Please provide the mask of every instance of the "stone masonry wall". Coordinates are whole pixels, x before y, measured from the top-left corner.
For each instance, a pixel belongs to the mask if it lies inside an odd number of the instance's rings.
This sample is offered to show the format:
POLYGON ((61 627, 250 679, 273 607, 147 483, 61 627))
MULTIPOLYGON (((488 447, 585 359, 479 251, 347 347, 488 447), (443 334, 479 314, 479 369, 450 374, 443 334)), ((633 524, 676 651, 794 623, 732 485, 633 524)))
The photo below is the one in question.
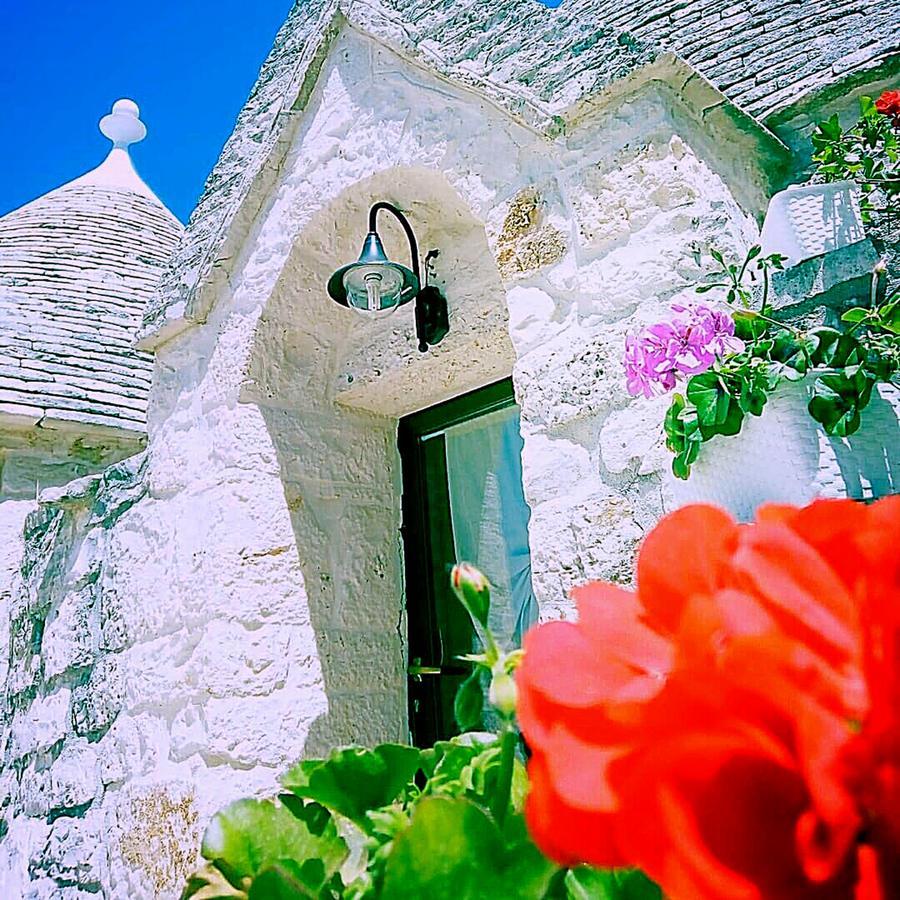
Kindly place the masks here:
POLYGON ((855 71, 871 69, 900 52, 900 35, 892 5, 875 0, 772 0, 666 0, 651 4, 638 0, 569 0, 553 11, 532 0, 503 0, 486 15, 481 0, 299 0, 291 11, 215 169, 146 318, 148 334, 174 332, 181 316, 203 318, 206 301, 200 303, 199 294, 213 295, 220 263, 235 250, 229 234, 242 230, 258 211, 253 188, 266 178, 266 161, 285 138, 292 111, 304 108, 333 37, 345 19, 460 84, 476 85, 490 101, 549 133, 558 133, 568 110, 665 50, 674 51, 723 91, 727 97, 760 119, 783 110, 805 95, 838 83, 855 71))
MULTIPOLYGON (((696 125, 685 120, 683 106, 648 84, 639 95, 584 119, 579 134, 552 141, 351 29, 336 39, 304 114, 291 122, 289 150, 270 180, 248 239, 231 261, 207 320, 159 348, 151 391, 148 453, 49 495, 28 519, 21 584, 13 598, 4 755, 0 895, 42 900, 103 895, 114 900, 175 897, 210 813, 234 796, 271 790, 279 773, 297 757, 347 742, 405 739, 405 633, 396 424, 398 417, 512 373, 522 409, 526 497, 530 503, 535 584, 544 616, 568 614, 567 588, 591 576, 628 581, 636 542, 661 512, 660 407, 626 398, 619 363, 624 332, 658 315, 699 274, 698 258, 712 243, 724 250, 744 246, 757 233, 720 177, 691 148, 696 125), (411 309, 376 323, 335 307, 321 287, 333 267, 356 255, 371 199, 390 199, 409 211, 425 248, 441 248, 436 271, 451 303, 451 333, 436 349, 420 355, 412 338, 411 309)), ((403 248, 385 225, 390 252, 403 248)))

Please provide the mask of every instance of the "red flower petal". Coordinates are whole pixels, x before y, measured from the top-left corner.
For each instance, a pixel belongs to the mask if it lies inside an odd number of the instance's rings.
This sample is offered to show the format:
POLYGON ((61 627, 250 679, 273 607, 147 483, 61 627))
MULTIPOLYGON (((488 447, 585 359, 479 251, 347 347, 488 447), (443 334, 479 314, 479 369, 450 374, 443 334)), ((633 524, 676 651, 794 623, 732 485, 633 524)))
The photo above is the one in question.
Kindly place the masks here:
POLYGON ((637 583, 642 604, 649 614, 653 624, 671 632, 676 631, 686 602, 696 593, 710 594, 721 586, 722 570, 726 567, 739 529, 729 515, 715 507, 698 505, 685 507, 665 517, 644 540, 637 562, 637 583))

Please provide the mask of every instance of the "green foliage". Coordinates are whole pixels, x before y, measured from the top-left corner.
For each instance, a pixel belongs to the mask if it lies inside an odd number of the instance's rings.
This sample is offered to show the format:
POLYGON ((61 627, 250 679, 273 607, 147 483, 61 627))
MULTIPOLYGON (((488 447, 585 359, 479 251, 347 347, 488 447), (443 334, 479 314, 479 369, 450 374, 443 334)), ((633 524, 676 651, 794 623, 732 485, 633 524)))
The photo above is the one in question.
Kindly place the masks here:
POLYGON ((409 826, 397 840, 386 867, 382 897, 386 900, 479 900, 491 897, 504 897, 513 900, 537 900, 546 896, 557 867, 539 853, 522 828, 510 839, 482 807, 465 798, 429 797, 419 803, 409 826))
POLYGON ((888 217, 895 221, 900 209, 900 134, 889 117, 879 114, 871 97, 860 98, 860 119, 851 127, 844 131, 836 114, 818 125, 812 135, 816 173, 824 181, 852 180, 860 186, 860 204, 864 222, 877 223, 888 217))
POLYGON ((231 804, 214 817, 204 835, 201 854, 212 863, 190 880, 182 896, 205 900, 220 898, 253 898, 263 895, 253 888, 259 880, 268 885, 291 876, 307 893, 295 893, 287 896, 327 896, 327 884, 344 862, 348 853, 346 844, 338 834, 334 821, 322 807, 312 804, 291 811, 281 803, 266 800, 244 799, 231 804))
POLYGON ((354 747, 336 750, 325 760, 308 760, 297 763, 281 779, 282 786, 301 799, 315 801, 348 819, 366 832, 369 828, 367 814, 369 810, 385 807, 397 800, 412 781, 420 766, 419 750, 405 745, 384 744, 370 750, 354 747))
POLYGON ((639 870, 631 869, 609 870, 598 870, 585 867, 579 867, 569 871, 564 877, 569 899, 574 900, 663 900, 660 888, 652 882, 639 870))
POLYGON ((484 703, 484 690, 481 673, 477 668, 466 679, 459 689, 454 700, 454 716, 461 730, 468 731, 481 725, 484 703))
POLYGON ((717 436, 737 435, 747 415, 761 415, 770 396, 783 381, 795 381, 811 375, 814 379, 808 413, 831 435, 844 437, 853 433, 861 426, 861 413, 869 402, 876 383, 894 380, 900 368, 900 293, 878 303, 880 272, 875 271, 869 306, 852 308, 842 317, 847 331, 822 326, 803 331, 772 317, 768 311, 769 272, 781 267, 782 259, 776 255, 762 257, 759 247, 751 248, 742 265, 727 262, 719 251, 711 251, 719 267, 710 280, 696 289, 701 293, 715 287, 726 291, 729 302, 742 304, 735 314, 735 335, 744 342, 744 349, 717 360, 710 369, 687 379, 684 394, 674 394, 664 422, 667 447, 673 452, 673 474, 686 480, 703 444, 717 436), (755 297, 759 297, 759 311, 749 308, 755 297), (754 287, 754 275, 763 283, 754 287))
POLYGON ((384 744, 372 749, 353 747, 335 750, 327 759, 297 762, 281 779, 284 790, 277 800, 241 800, 220 811, 208 826, 200 852, 209 863, 188 880, 182 900, 454 900, 581 900, 587 896, 610 900, 659 900, 659 888, 634 872, 598 873, 582 868, 571 874, 543 856, 528 835, 523 812, 528 782, 510 702, 513 672, 523 656, 520 651, 502 652, 486 626, 490 600, 487 580, 470 566, 452 581, 457 591, 470 591, 465 603, 483 643, 483 652, 466 657, 474 669, 457 697, 456 714, 464 728, 480 722, 485 683, 501 725, 499 733, 471 732, 422 750, 399 744, 384 744))
MULTIPOLYGON (((737 433, 746 415, 761 415, 768 398, 784 380, 798 380, 810 374, 814 379, 809 414, 831 435, 848 436, 857 430, 876 383, 894 381, 900 368, 900 293, 878 303, 879 272, 873 275, 873 289, 867 304, 850 309, 841 319, 847 330, 820 328, 802 332, 769 316, 769 278, 772 271, 782 268, 783 258, 777 255, 763 256, 760 246, 754 246, 741 263, 729 261, 715 248, 710 253, 717 267, 696 290, 701 294, 717 289, 734 309, 735 335, 745 343, 744 350, 718 361, 710 371, 689 378, 683 394, 675 394, 665 420, 666 444, 674 454, 673 471, 677 477, 687 478, 704 442, 716 436, 737 433)), ((812 136, 815 177, 826 182, 849 180, 859 185, 861 211, 876 243, 894 235, 900 218, 900 131, 888 116, 879 113, 872 98, 861 97, 859 121, 845 130, 836 115, 818 124, 812 136)))

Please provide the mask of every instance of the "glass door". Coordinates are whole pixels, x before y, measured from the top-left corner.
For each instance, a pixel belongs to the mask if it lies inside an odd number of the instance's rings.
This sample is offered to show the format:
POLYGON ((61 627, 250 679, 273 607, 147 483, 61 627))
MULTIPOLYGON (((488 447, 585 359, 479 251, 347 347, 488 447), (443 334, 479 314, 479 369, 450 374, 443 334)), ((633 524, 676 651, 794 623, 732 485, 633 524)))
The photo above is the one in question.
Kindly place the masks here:
POLYGON ((468 618, 449 588, 449 570, 456 561, 471 561, 486 573, 492 584, 491 627, 503 645, 517 646, 525 629, 537 618, 537 605, 532 591, 528 528, 530 512, 523 496, 519 416, 510 381, 506 380, 413 415, 400 421, 399 444, 403 467, 403 530, 405 554, 410 676, 409 684, 410 720, 414 741, 423 746, 457 733, 452 707, 457 688, 470 670, 458 657, 474 650, 474 637, 468 618))

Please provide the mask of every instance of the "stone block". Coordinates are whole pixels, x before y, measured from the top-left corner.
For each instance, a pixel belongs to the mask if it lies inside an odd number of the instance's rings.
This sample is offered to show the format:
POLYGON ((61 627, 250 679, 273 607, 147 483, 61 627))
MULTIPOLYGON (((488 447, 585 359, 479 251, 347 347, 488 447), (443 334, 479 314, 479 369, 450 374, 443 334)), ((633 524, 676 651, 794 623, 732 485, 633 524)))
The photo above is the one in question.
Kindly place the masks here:
POLYGON ((23 779, 23 793, 27 814, 40 815, 44 813, 60 814, 83 807, 97 798, 103 792, 99 774, 99 759, 97 749, 82 740, 69 740, 63 747, 57 759, 43 772, 35 772, 35 789, 32 788, 32 779, 28 772, 23 779))
POLYGON ((106 841, 109 858, 108 888, 110 897, 135 898, 174 898, 179 897, 188 876, 198 866, 198 849, 204 822, 199 821, 194 784, 169 779, 127 788, 117 792, 114 801, 107 804, 106 833, 115 837, 106 841))
POLYGON ((98 809, 89 809, 83 817, 60 817, 52 823, 46 842, 31 862, 31 873, 40 873, 71 888, 78 888, 95 894, 100 887, 102 861, 104 854, 105 835, 102 828, 102 815, 98 809))
POLYGON ((72 692, 72 720, 75 731, 80 735, 93 735, 106 729, 110 726, 123 706, 125 695, 124 679, 119 658, 113 654, 107 654, 98 660, 86 682, 75 687, 72 692))
POLYGON ((288 687, 266 697, 211 698, 204 707, 206 738, 203 754, 210 764, 216 763, 242 767, 261 765, 279 767, 285 767, 300 757, 306 737, 314 721, 326 711, 328 702, 323 691, 312 688, 297 690, 288 687))
POLYGON ((96 584, 89 584, 79 590, 69 592, 64 596, 56 610, 47 619, 44 628, 41 650, 45 678, 51 679, 70 669, 80 668, 89 665, 94 659, 98 641, 99 612, 97 608, 98 592, 96 584))
POLYGON ((530 286, 514 285, 507 292, 506 300, 509 311, 509 328, 510 336, 518 356, 522 355, 535 347, 558 330, 559 324, 554 320, 558 304, 549 294, 539 288, 530 286))
POLYGON ((522 456, 524 493, 529 505, 533 507, 548 500, 578 492, 597 477, 589 450, 581 444, 564 438, 550 437, 541 432, 525 434, 522 456))
POLYGON ((603 465, 607 471, 615 475, 621 474, 634 465, 638 475, 649 475, 660 470, 665 463, 665 454, 663 424, 666 411, 671 403, 671 397, 665 396, 649 400, 642 398, 629 404, 626 408, 612 412, 604 422, 600 432, 600 452, 603 465))
POLYGON ((20 759, 27 755, 50 750, 56 744, 62 740, 71 732, 70 709, 70 689, 61 688, 48 696, 38 697, 24 710, 15 714, 12 721, 11 735, 8 753, 8 761, 20 759))
POLYGON ((772 276, 773 307, 793 318, 821 315, 821 309, 825 306, 835 320, 843 310, 858 305, 868 305, 872 271, 879 258, 870 240, 863 240, 824 254, 810 258, 772 276))

